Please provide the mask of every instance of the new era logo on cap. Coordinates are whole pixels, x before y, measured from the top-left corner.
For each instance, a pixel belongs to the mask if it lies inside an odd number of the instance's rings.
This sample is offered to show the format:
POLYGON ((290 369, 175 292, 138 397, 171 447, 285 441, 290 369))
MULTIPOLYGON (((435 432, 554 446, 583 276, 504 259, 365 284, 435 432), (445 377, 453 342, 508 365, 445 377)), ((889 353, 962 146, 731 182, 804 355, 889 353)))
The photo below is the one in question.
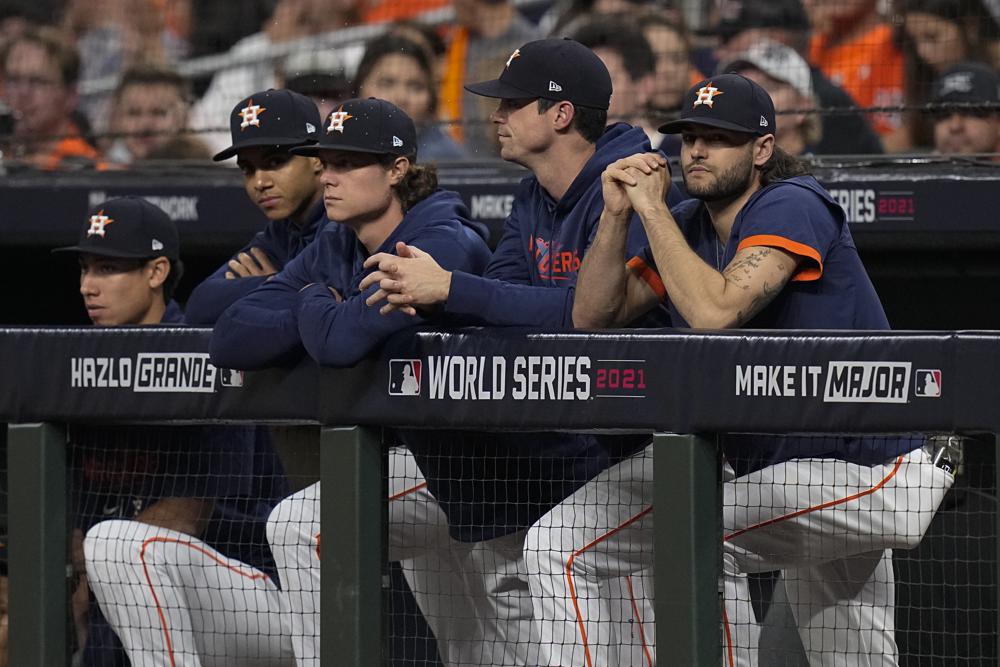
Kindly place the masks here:
POLYGON ((158 251, 164 249, 164 245, 160 240, 153 238, 151 244, 151 248, 153 252, 158 251))
POLYGON ((561 86, 555 82, 550 80, 548 90, 551 92, 560 92, 563 90, 561 86))
POLYGON ((306 122, 305 127, 306 125, 306 131, 311 134, 316 132, 316 127, 311 123, 306 122))
POLYGON ((405 144, 404 143, 400 138, 394 135, 392 137, 392 145, 395 147, 401 147, 405 144))
POLYGON ((762 115, 760 118, 760 126, 763 127, 768 127, 769 123, 767 119, 762 115))

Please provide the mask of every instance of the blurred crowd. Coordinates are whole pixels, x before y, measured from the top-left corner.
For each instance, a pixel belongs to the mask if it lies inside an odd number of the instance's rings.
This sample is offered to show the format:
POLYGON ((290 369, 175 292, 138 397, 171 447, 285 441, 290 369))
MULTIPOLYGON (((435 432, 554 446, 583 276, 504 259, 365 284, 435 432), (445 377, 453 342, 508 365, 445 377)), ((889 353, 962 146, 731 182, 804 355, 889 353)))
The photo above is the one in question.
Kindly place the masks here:
POLYGON ((517 46, 544 36, 569 36, 592 48, 612 72, 614 93, 608 119, 644 127, 654 145, 673 155, 680 148, 655 128, 676 115, 687 87, 722 72, 738 72, 758 82, 773 96, 778 112, 777 143, 793 154, 927 153, 988 155, 1000 153, 997 70, 1000 65, 1000 3, 983 0, 707 0, 699 16, 684 15, 677 0, 554 0, 543 2, 491 0, 246 0, 235 13, 229 3, 186 0, 0 0, 0 147, 5 167, 121 169, 155 160, 207 160, 227 142, 228 114, 234 102, 255 90, 285 87, 312 97, 324 118, 344 98, 373 95, 395 102, 417 122, 421 160, 486 159, 498 154, 488 99, 465 92, 464 83, 495 77, 517 46))

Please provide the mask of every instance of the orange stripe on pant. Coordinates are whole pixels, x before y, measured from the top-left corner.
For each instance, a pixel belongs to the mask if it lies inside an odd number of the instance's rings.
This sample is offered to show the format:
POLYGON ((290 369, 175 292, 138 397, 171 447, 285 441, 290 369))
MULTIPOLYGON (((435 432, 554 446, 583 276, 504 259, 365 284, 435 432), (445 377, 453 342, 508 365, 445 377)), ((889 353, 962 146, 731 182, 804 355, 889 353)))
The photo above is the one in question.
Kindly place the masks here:
MULTIPOLYGON (((401 491, 396 494, 389 496, 388 500, 391 501, 395 500, 417 491, 427 486, 427 482, 425 481, 413 487, 401 491)), ((317 544, 316 551, 317 559, 321 559, 320 542, 320 533, 317 533, 314 538, 317 544)))
POLYGON ((247 573, 226 563, 207 550, 190 542, 174 538, 160 537, 153 537, 144 541, 140 551, 140 560, 146 580, 154 600, 163 631, 171 667, 175 666, 175 662, 171 639, 168 625, 150 576, 145 558, 146 549, 152 543, 158 542, 163 543, 173 543, 188 547, 202 554, 219 565, 251 580, 266 579, 268 575, 255 571, 247 573))
MULTIPOLYGON (((747 527, 734 532, 724 537, 724 541, 729 541, 752 530, 772 525, 804 515, 808 513, 825 509, 839 505, 870 495, 884 486, 896 475, 902 464, 904 456, 898 456, 893 469, 881 480, 877 484, 866 490, 842 498, 829 501, 812 507, 806 508, 747 527)), ((730 666, 735 665, 732 650, 732 641, 728 618, 723 606, 723 622, 730 666)))
POLYGON ((653 510, 652 505, 610 531, 594 540, 578 550, 573 552, 567 560, 565 572, 571 599, 573 604, 584 649, 587 667, 593 667, 593 661, 590 654, 585 625, 580 610, 573 578, 572 569, 574 560, 580 555, 648 514, 653 510))

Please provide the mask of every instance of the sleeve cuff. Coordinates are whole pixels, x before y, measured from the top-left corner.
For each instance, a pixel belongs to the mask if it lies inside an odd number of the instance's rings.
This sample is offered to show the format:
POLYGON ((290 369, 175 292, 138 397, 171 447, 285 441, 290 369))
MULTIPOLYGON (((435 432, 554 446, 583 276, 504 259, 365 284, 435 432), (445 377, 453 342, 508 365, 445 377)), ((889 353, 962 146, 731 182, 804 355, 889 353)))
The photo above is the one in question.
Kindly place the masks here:
POLYGON ((762 246, 779 248, 789 253, 803 258, 807 260, 792 277, 790 281, 797 281, 806 282, 818 280, 822 275, 823 271, 822 257, 818 251, 810 246, 776 235, 755 235, 743 239, 737 248, 737 252, 745 248, 762 246))
POLYGON ((637 256, 627 262, 626 266, 631 272, 646 283, 653 291, 657 296, 660 301, 664 301, 666 297, 666 290, 658 273, 641 258, 637 256))
POLYGON ((477 288, 477 282, 483 281, 479 277, 460 271, 453 271, 447 300, 443 304, 445 312, 455 314, 477 314, 476 305, 484 301, 484 293, 482 289, 477 288))

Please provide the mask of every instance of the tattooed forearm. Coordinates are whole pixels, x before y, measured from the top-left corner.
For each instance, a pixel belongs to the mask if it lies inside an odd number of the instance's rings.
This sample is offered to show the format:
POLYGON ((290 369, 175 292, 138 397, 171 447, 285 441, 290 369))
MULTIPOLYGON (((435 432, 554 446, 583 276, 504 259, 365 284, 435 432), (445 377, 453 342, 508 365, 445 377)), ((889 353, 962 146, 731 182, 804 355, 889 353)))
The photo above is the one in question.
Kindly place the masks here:
POLYGON ((754 270, 760 267, 761 263, 766 257, 772 253, 772 249, 767 247, 756 248, 744 256, 731 263, 725 270, 723 274, 727 281, 746 289, 747 286, 740 283, 745 283, 751 276, 754 270))
POLYGON ((741 326, 751 319, 762 310, 774 299, 784 286, 785 281, 773 284, 770 284, 765 281, 760 292, 752 301, 746 309, 738 311, 737 316, 737 326, 741 326))

